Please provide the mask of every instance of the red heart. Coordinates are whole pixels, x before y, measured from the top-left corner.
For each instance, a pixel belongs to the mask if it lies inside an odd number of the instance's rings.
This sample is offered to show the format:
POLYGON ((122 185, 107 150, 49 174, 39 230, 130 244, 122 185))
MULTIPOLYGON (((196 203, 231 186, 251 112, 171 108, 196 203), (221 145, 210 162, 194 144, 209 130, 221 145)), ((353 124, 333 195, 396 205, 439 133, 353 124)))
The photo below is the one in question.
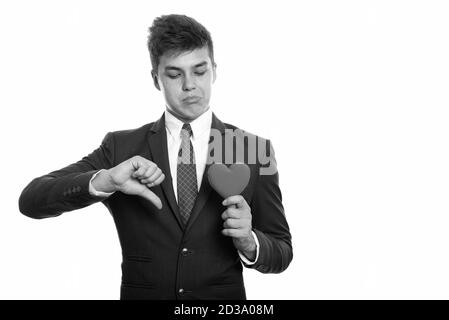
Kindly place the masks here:
POLYGON ((243 163, 238 163, 234 164, 229 167, 221 163, 214 163, 209 167, 208 172, 208 179, 211 186, 224 198, 234 195, 239 195, 245 188, 248 185, 250 177, 250 170, 249 166, 243 163))

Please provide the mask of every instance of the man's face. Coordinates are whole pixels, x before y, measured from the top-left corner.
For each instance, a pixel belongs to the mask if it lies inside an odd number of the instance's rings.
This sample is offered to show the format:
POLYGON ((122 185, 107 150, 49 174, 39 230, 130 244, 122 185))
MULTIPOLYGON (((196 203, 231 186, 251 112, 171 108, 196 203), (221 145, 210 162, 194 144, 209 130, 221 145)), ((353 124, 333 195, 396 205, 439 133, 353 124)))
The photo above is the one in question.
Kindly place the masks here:
POLYGON ((209 103, 211 95, 211 89, 216 77, 216 67, 212 65, 207 46, 205 47, 184 52, 172 54, 164 54, 160 58, 157 74, 153 74, 154 83, 157 89, 161 90, 164 95, 166 104, 170 112, 183 121, 187 122, 196 119, 209 108, 209 103))

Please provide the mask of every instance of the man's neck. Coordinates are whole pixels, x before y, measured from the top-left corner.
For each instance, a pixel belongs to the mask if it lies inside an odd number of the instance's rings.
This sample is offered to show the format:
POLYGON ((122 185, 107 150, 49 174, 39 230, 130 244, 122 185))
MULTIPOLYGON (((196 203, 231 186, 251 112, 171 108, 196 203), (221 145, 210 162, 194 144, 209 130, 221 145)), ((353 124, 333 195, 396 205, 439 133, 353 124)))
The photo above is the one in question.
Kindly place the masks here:
POLYGON ((206 109, 199 115, 196 118, 192 119, 185 118, 178 114, 173 110, 169 109, 171 108, 166 107, 167 112, 168 112, 176 118, 181 121, 185 123, 190 123, 198 118, 202 115, 209 110, 210 107, 209 107, 206 109))

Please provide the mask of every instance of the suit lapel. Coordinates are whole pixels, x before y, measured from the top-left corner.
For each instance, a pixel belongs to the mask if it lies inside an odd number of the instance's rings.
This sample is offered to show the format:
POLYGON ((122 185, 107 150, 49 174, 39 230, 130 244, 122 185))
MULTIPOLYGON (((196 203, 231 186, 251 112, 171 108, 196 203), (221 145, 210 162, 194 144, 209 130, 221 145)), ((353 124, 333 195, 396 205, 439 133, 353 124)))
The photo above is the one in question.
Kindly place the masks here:
POLYGON ((161 184, 163 192, 172 211, 181 229, 183 229, 183 224, 180 218, 178 205, 174 193, 168 155, 167 144, 167 140, 165 126, 165 117, 164 115, 156 122, 155 122, 150 130, 148 140, 150 151, 153 161, 155 162, 165 175, 165 179, 161 184))
MULTIPOLYGON (((198 217, 201 211, 208 199, 212 190, 212 188, 209 183, 207 175, 208 170, 211 165, 210 155, 211 153, 211 145, 209 142, 207 157, 207 163, 203 175, 200 189, 193 208, 188 221, 186 228, 186 233, 190 231, 194 223, 198 217)), ((221 133, 223 138, 225 131, 225 127, 223 123, 212 113, 212 120, 211 129, 219 130, 221 133)), ((224 141, 222 141, 222 145, 224 145, 224 141)), ((211 134, 209 141, 212 137, 211 134)))

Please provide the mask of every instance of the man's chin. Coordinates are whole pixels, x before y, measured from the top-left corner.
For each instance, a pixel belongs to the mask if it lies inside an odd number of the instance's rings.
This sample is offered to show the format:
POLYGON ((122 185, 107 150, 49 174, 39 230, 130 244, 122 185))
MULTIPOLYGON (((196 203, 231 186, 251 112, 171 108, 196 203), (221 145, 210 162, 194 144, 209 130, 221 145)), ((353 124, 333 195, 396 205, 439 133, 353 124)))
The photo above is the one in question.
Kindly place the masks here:
POLYGON ((192 121, 199 117, 200 116, 209 109, 202 106, 196 106, 190 105, 181 110, 175 110, 171 108, 167 110, 173 115, 180 120, 185 122, 188 121, 192 121))
POLYGON ((195 106, 191 105, 185 109, 187 110, 182 112, 181 117, 182 117, 189 120, 193 120, 197 118, 202 115, 202 114, 208 110, 209 109, 202 106, 195 106))

